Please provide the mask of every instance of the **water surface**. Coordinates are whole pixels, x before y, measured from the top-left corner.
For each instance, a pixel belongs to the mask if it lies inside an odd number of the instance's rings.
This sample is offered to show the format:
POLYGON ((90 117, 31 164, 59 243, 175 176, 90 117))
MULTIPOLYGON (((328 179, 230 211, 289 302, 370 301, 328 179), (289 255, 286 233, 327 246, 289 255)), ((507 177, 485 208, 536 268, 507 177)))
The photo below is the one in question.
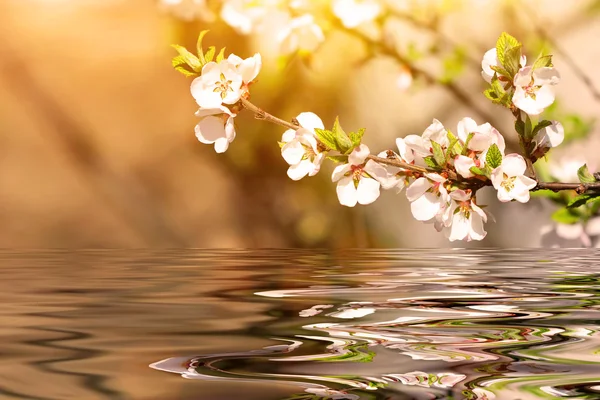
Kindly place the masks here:
POLYGON ((600 306, 599 299, 600 253, 580 250, 426 251, 350 251, 328 252, 284 250, 255 251, 45 251, 0 253, 1 342, 0 347, 0 399, 196 399, 200 400, 367 399, 600 399, 600 306))

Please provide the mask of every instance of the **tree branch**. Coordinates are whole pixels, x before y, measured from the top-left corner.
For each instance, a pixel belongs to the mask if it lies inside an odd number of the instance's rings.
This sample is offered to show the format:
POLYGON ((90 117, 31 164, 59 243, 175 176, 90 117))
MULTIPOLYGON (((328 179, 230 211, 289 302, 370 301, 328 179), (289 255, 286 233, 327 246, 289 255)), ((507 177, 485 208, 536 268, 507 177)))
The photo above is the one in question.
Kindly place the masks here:
POLYGON ((566 190, 573 190, 580 194, 587 193, 585 192, 591 191, 595 192, 600 190, 600 182, 590 183, 574 183, 552 182, 538 182, 537 186, 533 190, 550 190, 556 192, 566 190))

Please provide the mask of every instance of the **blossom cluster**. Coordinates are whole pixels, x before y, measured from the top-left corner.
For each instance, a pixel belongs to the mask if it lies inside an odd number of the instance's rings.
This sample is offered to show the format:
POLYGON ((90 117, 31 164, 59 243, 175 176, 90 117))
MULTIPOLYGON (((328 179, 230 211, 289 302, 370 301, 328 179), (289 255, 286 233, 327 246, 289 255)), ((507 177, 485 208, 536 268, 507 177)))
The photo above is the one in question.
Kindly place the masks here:
POLYGON ((482 76, 490 85, 484 94, 492 101, 509 109, 516 118, 515 126, 524 152, 507 154, 504 136, 489 123, 480 124, 468 117, 458 122, 455 134, 435 118, 421 135, 412 134, 396 140, 396 150, 387 150, 374 155, 362 141, 365 129, 346 133, 337 119, 329 131, 320 117, 311 112, 301 112, 290 123, 269 115, 249 103, 249 89, 256 79, 261 67, 261 54, 244 59, 231 53, 226 59, 222 50, 213 62, 215 49, 211 48, 205 53, 200 46, 204 32, 200 35, 197 58, 176 45, 179 54, 172 63, 181 73, 195 77, 191 85, 191 92, 199 107, 196 115, 201 118, 194 131, 200 142, 214 145, 215 151, 223 153, 235 138, 234 118, 245 107, 286 128, 279 143, 282 157, 288 165, 287 175, 294 181, 313 176, 320 171, 324 160, 329 159, 338 164, 332 171, 331 179, 335 184, 339 203, 348 207, 371 204, 379 198, 382 189, 400 193, 404 188, 414 219, 433 225, 450 240, 482 240, 486 235, 484 225, 491 216, 477 200, 477 191, 488 186, 493 187, 500 202, 516 201, 524 204, 530 200, 530 191, 539 186, 533 175, 532 163, 564 140, 564 129, 558 121, 539 120, 537 116, 554 101, 554 87, 560 78, 549 56, 541 56, 531 65, 526 65, 527 59, 521 53, 521 44, 509 35, 503 33, 494 48, 485 53, 482 62, 482 76))

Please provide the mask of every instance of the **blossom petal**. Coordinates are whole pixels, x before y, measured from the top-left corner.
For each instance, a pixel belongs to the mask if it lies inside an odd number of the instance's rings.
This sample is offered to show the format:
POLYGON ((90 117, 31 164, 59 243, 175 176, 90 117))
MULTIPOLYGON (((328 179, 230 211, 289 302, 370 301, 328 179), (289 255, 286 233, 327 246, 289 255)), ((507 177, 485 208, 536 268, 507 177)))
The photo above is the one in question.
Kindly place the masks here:
POLYGON ((305 159, 294 165, 290 165, 287 172, 288 177, 296 181, 301 179, 312 172, 315 168, 313 164, 310 160, 305 159))
POLYGON ((230 141, 225 137, 221 137, 223 138, 218 138, 214 143, 214 148, 217 153, 224 153, 228 148, 230 141))
POLYGON ((304 112, 299 114, 296 118, 301 126, 309 130, 313 130, 316 128, 320 129, 324 129, 324 125, 322 121, 315 113, 309 112, 304 112))
POLYGON ((588 235, 595 236, 600 235, 600 217, 596 217, 589 219, 586 225, 586 232, 588 235))
POLYGON ((349 156, 348 160, 350 164, 355 165, 359 165, 363 164, 365 160, 370 153, 369 149, 366 145, 362 144, 361 144, 352 151, 349 156))
POLYGON ((453 215, 452 222, 449 238, 448 236, 449 241, 463 240, 467 238, 470 230, 470 221, 465 217, 464 213, 460 212, 453 215))
POLYGON ((460 155, 455 158, 454 165, 457 171, 462 177, 466 178, 470 178, 475 175, 470 171, 470 168, 475 166, 475 163, 473 159, 466 156, 460 155))
POLYGON ((215 116, 204 117, 195 127, 195 134, 199 141, 206 144, 210 144, 214 143, 217 139, 222 138, 226 138, 226 134, 223 119, 219 117, 215 116))
POLYGON ((428 221, 432 219, 437 215, 441 208, 440 199, 437 195, 428 192, 421 196, 411 203, 411 211, 414 218, 420 221, 428 221))
POLYGON ((485 221, 479 213, 470 213, 470 231, 469 235, 472 240, 483 240, 487 234, 484 228, 484 221, 485 221))
POLYGON ((366 172, 374 179, 380 182, 385 181, 388 177, 388 173, 386 169, 380 164, 372 160, 368 160, 363 169, 366 172))
POLYGON ((432 183, 428 179, 421 177, 416 180, 407 188, 406 193, 407 199, 411 202, 415 201, 420 197, 428 190, 432 187, 432 183))
POLYGON ((526 163, 522 156, 517 154, 510 154, 505 156, 502 162, 501 167, 502 170, 506 175, 510 177, 524 175, 526 168, 526 163))
POLYGON ((286 143, 290 142, 294 139, 296 135, 296 131, 292 129, 288 129, 283 133, 281 141, 284 143, 286 143))
POLYGON ((362 177, 359 182, 356 190, 357 198, 358 203, 364 205, 372 203, 380 196, 380 183, 375 180, 370 178, 362 177))
POLYGON ((555 85, 559 83, 560 79, 560 75, 559 71, 555 68, 551 67, 542 67, 537 69, 533 72, 533 76, 535 85, 555 85))
POLYGON ((253 57, 243 60, 238 67, 244 83, 249 83, 255 79, 259 72, 262 66, 262 61, 260 53, 256 53, 253 57))
POLYGON ((457 133, 460 140, 466 143, 469 134, 473 132, 477 132, 478 124, 471 118, 467 117, 458 122, 457 129, 457 133))
POLYGON ((290 165, 294 165, 299 163, 302 159, 306 152, 304 147, 299 140, 293 140, 283 146, 281 150, 282 156, 286 162, 290 165))
POLYGON ((351 176, 347 177, 343 177, 337 184, 336 191, 340 204, 350 207, 354 207, 357 203, 358 200, 357 191, 354 185, 354 182, 351 176))
POLYGON ((351 170, 351 165, 349 164, 344 164, 336 166, 332 174, 332 181, 335 182, 341 179, 345 174, 351 170))

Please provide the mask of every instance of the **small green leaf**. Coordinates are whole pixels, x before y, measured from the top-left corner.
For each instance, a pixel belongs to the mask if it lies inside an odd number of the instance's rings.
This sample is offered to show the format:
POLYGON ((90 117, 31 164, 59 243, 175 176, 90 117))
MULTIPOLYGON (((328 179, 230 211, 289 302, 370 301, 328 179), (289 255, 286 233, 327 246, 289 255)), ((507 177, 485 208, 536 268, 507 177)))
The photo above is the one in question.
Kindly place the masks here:
POLYGON ((486 155, 486 165, 493 169, 498 167, 501 165, 503 157, 497 145, 495 143, 490 146, 486 155))
POLYGON ((483 92, 484 96, 493 102, 495 102, 499 100, 499 98, 498 96, 493 88, 488 88, 483 92))
POLYGON ((556 222, 564 224, 573 224, 579 222, 581 218, 573 209, 562 208, 558 210, 552 214, 552 219, 556 222))
POLYGON ((449 144, 446 153, 446 162, 455 156, 462 153, 462 147, 459 142, 459 138, 454 136, 449 130, 447 136, 449 140, 449 144), (456 148, 457 146, 458 144, 458 149, 456 148))
POLYGON ((524 135, 529 141, 532 137, 532 130, 533 132, 532 126, 532 122, 528 114, 526 114, 525 126, 525 130, 524 135))
POLYGON ((434 141, 431 141, 431 143, 433 151, 433 155, 434 159, 439 166, 444 166, 446 163, 446 157, 442 148, 440 144, 434 141))
POLYGON ((507 78, 512 79, 517 72, 518 72, 520 68, 521 48, 520 44, 511 48, 506 50, 505 55, 505 59, 503 65, 505 69, 508 73, 507 78))
POLYGON ((471 140, 474 136, 474 133, 472 132, 468 134, 465 142, 463 148, 462 155, 466 155, 468 151, 468 146, 471 140))
POLYGON ((284 142, 281 142, 279 141, 277 142, 280 148, 282 148, 288 143, 284 142))
POLYGON ((318 139, 327 149, 340 151, 337 144, 334 136, 332 132, 328 130, 321 129, 315 128, 314 130, 318 139))
POLYGON ((365 128, 361 128, 356 132, 352 132, 348 135, 352 143, 353 147, 358 147, 361 143, 365 130, 365 128))
POLYGON ((525 124, 520 118, 515 121, 515 129, 516 131, 520 137, 524 137, 525 133, 525 124))
POLYGON ((544 55, 546 56, 541 56, 537 58, 532 67, 532 70, 535 70, 539 68, 548 67, 552 67, 552 55, 544 55))
POLYGON ((471 173, 475 174, 476 175, 485 176, 485 174, 483 170, 478 167, 474 166, 469 169, 471 173))
POLYGON ((424 157, 424 161, 428 167, 433 168, 439 168, 439 167, 435 160, 433 156, 426 156, 428 157, 424 157))
POLYGON ((332 156, 327 156, 327 160, 328 159, 336 163, 348 163, 348 156, 344 155, 336 155, 332 156))
POLYGON ((589 203, 590 202, 600 197, 600 193, 584 193, 574 198, 568 203, 567 208, 576 208, 589 203))
POLYGON ((206 30, 202 30, 199 34, 197 41, 197 52, 199 59, 203 65, 207 63, 207 61, 205 61, 203 47, 202 48, 202 43, 204 36, 210 31, 206 30))
POLYGON ((204 55, 205 59, 205 63, 208 63, 212 61, 216 51, 216 49, 214 46, 210 46, 206 53, 204 55))
POLYGON ((506 68, 505 64, 506 56, 506 52, 512 48, 516 47, 521 45, 517 39, 505 32, 503 32, 497 41, 496 46, 497 56, 500 63, 502 65, 506 68))
POLYGON ((353 143, 344 131, 339 123, 338 117, 337 116, 333 126, 332 132, 338 147, 339 151, 344 154, 351 152, 353 148, 353 143))
POLYGON ((510 75, 502 66, 497 66, 493 65, 489 67, 499 75, 507 76, 511 76, 510 75))
POLYGON ((593 175, 589 172, 587 165, 588 164, 584 164, 583 166, 579 168, 577 174, 579 179, 581 183, 592 183, 596 182, 596 180, 593 175))
POLYGON ((548 120, 542 120, 536 125, 531 134, 532 139, 534 137, 535 137, 538 132, 543 129, 547 127, 552 125, 552 122, 548 120))
POLYGON ((219 63, 225 59, 224 53, 226 48, 225 47, 221 49, 217 56, 215 60, 215 62, 219 63))
POLYGON ((179 54, 181 58, 193 71, 197 72, 201 72, 202 65, 199 59, 184 47, 179 45, 171 45, 179 54))

